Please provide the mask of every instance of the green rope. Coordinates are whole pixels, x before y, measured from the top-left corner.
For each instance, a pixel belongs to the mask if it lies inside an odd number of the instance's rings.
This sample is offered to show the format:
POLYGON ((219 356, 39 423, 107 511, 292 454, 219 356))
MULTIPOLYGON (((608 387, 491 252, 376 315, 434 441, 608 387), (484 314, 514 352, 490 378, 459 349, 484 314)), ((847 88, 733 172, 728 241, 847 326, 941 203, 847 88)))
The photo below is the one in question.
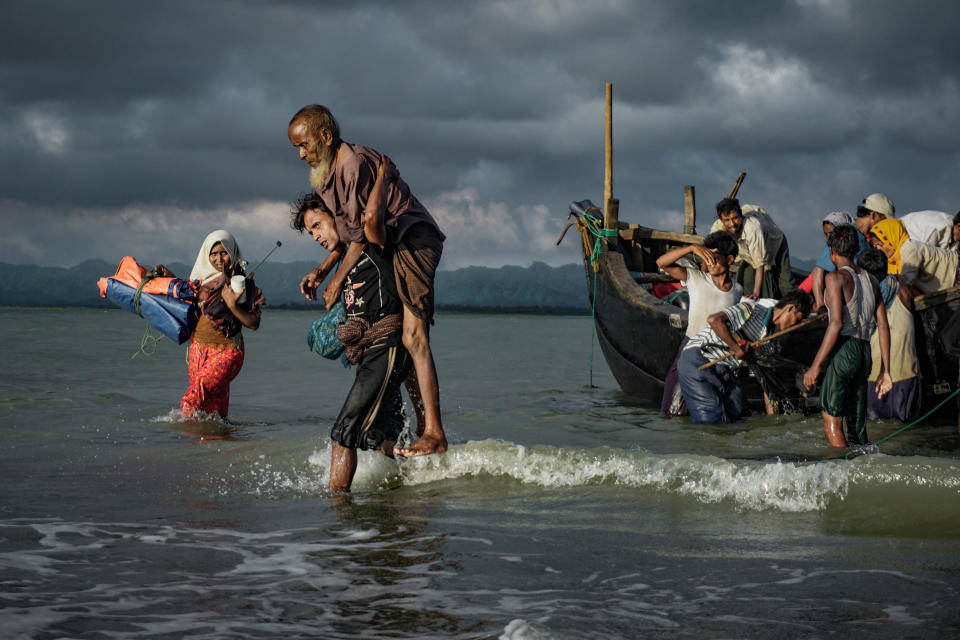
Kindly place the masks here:
MULTIPOLYGON (((618 237, 619 233, 617 229, 610 229, 602 228, 591 216, 583 216, 579 219, 584 222, 585 227, 596 239, 590 258, 590 263, 594 271, 592 294, 590 357, 589 368, 589 388, 594 388, 593 379, 594 348, 596 328, 596 307, 598 280, 598 264, 599 258, 607 244, 606 239, 618 237)), ((590 209, 600 210, 598 208, 592 207, 590 209)))
POLYGON ((135 311, 139 317, 143 318, 140 308, 140 301, 142 290, 147 283, 159 275, 154 269, 145 274, 140 284, 134 293, 133 300, 135 311))
POLYGON ((861 447, 852 451, 827 458, 821 458, 811 462, 819 462, 840 459, 848 459, 865 454, 873 450, 881 444, 887 441, 918 424, 940 409, 946 402, 960 394, 960 386, 938 404, 924 415, 911 423, 901 428, 876 442, 865 447, 861 447))
MULTIPOLYGON (((164 338, 164 335, 157 336, 153 336, 148 325, 142 338, 138 348, 131 357, 131 360, 141 353, 146 356, 151 356, 156 350, 158 342, 164 338)), ((143 317, 140 308, 140 302, 142 291, 145 285, 154 278, 159 277, 159 273, 155 270, 150 270, 144 276, 133 297, 134 309, 138 316, 143 317)))
POLYGON ((157 343, 165 337, 164 335, 155 336, 151 334, 149 325, 148 325, 142 338, 140 345, 131 357, 131 360, 141 353, 144 355, 149 357, 155 353, 157 347, 157 343))

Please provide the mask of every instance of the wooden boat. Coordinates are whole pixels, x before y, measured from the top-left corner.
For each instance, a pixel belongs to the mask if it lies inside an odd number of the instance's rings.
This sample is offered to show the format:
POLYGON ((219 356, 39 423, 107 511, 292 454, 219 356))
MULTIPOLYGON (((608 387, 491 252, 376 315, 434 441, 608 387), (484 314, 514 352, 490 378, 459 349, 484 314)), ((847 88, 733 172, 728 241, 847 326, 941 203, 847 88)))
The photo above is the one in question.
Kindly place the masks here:
MULTIPOLYGON (((581 237, 586 284, 598 342, 610 370, 623 391, 647 404, 660 405, 664 381, 687 327, 687 315, 684 309, 654 295, 651 291, 652 284, 673 281, 667 274, 657 273, 656 258, 673 248, 689 244, 703 244, 700 235, 657 230, 639 225, 618 222, 614 238, 600 238, 606 249, 598 252, 596 248, 598 237, 583 218, 580 208, 575 207, 574 214, 581 237)), ((957 387, 958 365, 957 358, 946 353, 940 337, 948 323, 960 309, 960 286, 914 299, 914 313, 922 390, 922 407, 924 412, 937 404, 957 387)), ((822 339, 826 319, 811 324, 782 338, 782 356, 801 369, 811 364, 822 339)), ((817 398, 796 388, 791 401, 796 407, 815 410, 817 398)), ((755 387, 748 395, 755 408, 762 407, 760 391, 755 387)), ((807 273, 794 269, 794 279, 802 279, 807 273)), ((951 404, 949 413, 956 413, 957 405, 951 404)))
MULTIPOLYGON (((664 380, 672 364, 687 326, 686 310, 652 294, 650 289, 653 283, 671 281, 669 276, 657 272, 656 259, 670 249, 687 244, 702 244, 703 238, 695 233, 694 187, 685 187, 685 228, 683 234, 619 222, 619 202, 612 197, 612 87, 607 84, 606 176, 602 217, 585 216, 588 201, 572 204, 571 215, 581 234, 584 268, 597 338, 608 366, 624 392, 648 404, 659 405, 663 391, 664 380)), ((958 363, 956 355, 947 354, 940 338, 948 323, 960 309, 960 286, 914 299, 917 345, 921 367, 922 411, 935 406, 958 386, 958 363)), ((812 323, 781 339, 783 359, 801 372, 812 362, 821 342, 826 321, 825 315, 823 321, 812 323)), ((817 399, 791 380, 784 380, 791 393, 789 400, 795 407, 815 410, 817 399)), ((751 405, 762 408, 762 393, 757 384, 744 386, 751 405)), ((735 197, 745 174, 741 174, 729 195, 735 197)), ((793 270, 797 282, 808 274, 793 270)), ((958 405, 952 402, 949 412, 956 414, 958 405)))
MULTIPOLYGON (((571 212, 581 236, 584 268, 597 338, 606 362, 622 390, 627 394, 648 404, 659 404, 662 397, 664 380, 675 357, 687 326, 687 310, 651 293, 652 284, 674 281, 668 275, 657 272, 656 259, 664 253, 679 246, 703 243, 703 237, 692 233, 680 233, 657 230, 639 225, 617 222, 616 233, 607 238, 599 237, 601 248, 597 249, 597 224, 584 214, 583 203, 575 203, 571 212)), ((809 324, 782 338, 782 366, 799 372, 812 361, 821 340, 826 322, 824 318, 809 324)), ((784 380, 785 386, 793 387, 789 402, 799 408, 814 407, 817 399, 804 391, 792 379, 784 380)), ((749 401, 756 407, 762 407, 762 393, 757 385, 745 380, 749 401)), ((798 277, 807 275, 797 271, 798 277)))

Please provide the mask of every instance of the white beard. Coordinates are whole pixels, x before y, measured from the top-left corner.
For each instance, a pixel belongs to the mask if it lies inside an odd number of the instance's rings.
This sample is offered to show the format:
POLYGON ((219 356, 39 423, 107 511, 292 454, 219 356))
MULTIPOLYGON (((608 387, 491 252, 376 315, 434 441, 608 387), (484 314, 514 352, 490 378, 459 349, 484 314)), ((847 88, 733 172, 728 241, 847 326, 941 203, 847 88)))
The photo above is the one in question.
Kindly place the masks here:
POLYGON ((320 155, 319 164, 315 167, 311 167, 309 179, 311 186, 318 192, 322 189, 328 178, 332 167, 335 156, 334 150, 330 147, 321 147, 319 154, 320 155))

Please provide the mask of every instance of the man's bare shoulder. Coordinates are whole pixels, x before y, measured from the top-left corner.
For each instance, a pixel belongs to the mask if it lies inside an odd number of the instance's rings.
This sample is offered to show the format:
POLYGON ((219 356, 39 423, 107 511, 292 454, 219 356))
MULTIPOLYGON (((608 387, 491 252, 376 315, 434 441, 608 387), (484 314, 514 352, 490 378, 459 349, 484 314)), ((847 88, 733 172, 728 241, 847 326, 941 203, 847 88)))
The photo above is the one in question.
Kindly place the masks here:
POLYGON ((852 274, 847 269, 841 268, 837 268, 837 269, 825 275, 825 282, 826 286, 837 286, 843 288, 847 288, 848 285, 852 287, 854 283, 852 274))

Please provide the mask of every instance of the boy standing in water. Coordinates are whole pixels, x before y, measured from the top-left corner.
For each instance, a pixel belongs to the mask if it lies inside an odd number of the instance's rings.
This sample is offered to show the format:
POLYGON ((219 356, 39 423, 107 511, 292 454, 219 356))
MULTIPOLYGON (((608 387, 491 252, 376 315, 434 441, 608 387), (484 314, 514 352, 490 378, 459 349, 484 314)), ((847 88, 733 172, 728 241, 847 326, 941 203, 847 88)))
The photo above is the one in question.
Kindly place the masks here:
MULTIPOLYGON (((395 443, 404 426, 403 404, 399 388, 410 373, 412 361, 401 340, 403 305, 397 293, 393 269, 392 248, 387 242, 382 215, 367 215, 364 232, 367 239, 355 264, 348 272, 343 291, 347 320, 338 328, 338 337, 346 348, 347 360, 358 365, 355 380, 331 432, 331 462, 329 484, 331 492, 349 492, 357 466, 357 449, 376 450, 389 457, 393 457, 395 443)), ((334 219, 317 194, 309 193, 300 198, 292 215, 292 228, 310 233, 315 240, 330 251, 341 245, 334 219)), ((390 171, 392 164, 388 160, 381 164, 375 189, 370 198, 370 208, 379 211, 384 173, 390 171)))
POLYGON ((857 231, 852 225, 839 225, 831 232, 828 241, 831 260, 838 269, 826 275, 825 298, 829 321, 823 340, 812 364, 804 376, 804 384, 808 387, 815 386, 822 367, 826 364, 826 371, 820 394, 820 405, 824 421, 824 433, 830 445, 844 448, 849 444, 867 444, 866 421, 867 395, 867 381, 872 365, 870 342, 872 323, 876 320, 881 356, 881 372, 876 384, 877 397, 881 398, 892 389, 889 362, 890 336, 886 313, 878 284, 874 278, 853 263, 858 249, 857 231), (847 423, 847 439, 843 432, 844 418, 847 423))

